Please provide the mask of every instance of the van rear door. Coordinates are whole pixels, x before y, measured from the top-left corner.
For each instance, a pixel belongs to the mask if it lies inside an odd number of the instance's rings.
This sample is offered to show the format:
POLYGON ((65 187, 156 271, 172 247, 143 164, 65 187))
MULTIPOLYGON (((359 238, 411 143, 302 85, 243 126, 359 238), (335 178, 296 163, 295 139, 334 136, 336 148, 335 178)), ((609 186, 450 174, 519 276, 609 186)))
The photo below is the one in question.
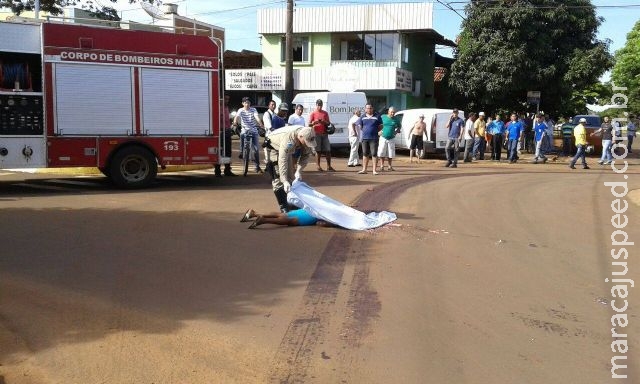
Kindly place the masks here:
POLYGON ((366 103, 366 95, 361 92, 348 92, 344 93, 338 92, 329 92, 327 95, 326 109, 330 116, 330 120, 334 125, 336 129, 335 133, 329 139, 332 147, 349 147, 348 132, 348 122, 353 115, 356 108, 363 110, 366 103))
POLYGON ((395 114, 396 119, 401 122, 401 132, 396 134, 394 140, 396 148, 403 149, 408 149, 410 142, 408 142, 407 137, 412 127, 409 125, 408 116, 403 112, 399 112, 395 114))
MULTIPOLYGON (((436 135, 434 139, 436 146, 435 145, 436 150, 445 150, 446 144, 448 138, 449 130, 447 127, 448 122, 451 116, 451 112, 440 112, 434 114, 434 120, 432 126, 432 134, 434 131, 436 135)), ((464 111, 459 110, 458 116, 464 120, 466 120, 464 111)))
POLYGON ((348 104, 348 94, 344 93, 330 93, 327 94, 326 105, 324 109, 328 112, 331 122, 335 127, 335 133, 331 135, 329 139, 332 147, 341 146, 348 146, 348 129, 347 125, 352 114, 348 104))
POLYGON ((446 146, 446 142, 448 137, 448 131, 447 124, 451 115, 450 113, 434 113, 431 128, 432 135, 432 139, 435 143, 435 150, 444 150, 446 146))

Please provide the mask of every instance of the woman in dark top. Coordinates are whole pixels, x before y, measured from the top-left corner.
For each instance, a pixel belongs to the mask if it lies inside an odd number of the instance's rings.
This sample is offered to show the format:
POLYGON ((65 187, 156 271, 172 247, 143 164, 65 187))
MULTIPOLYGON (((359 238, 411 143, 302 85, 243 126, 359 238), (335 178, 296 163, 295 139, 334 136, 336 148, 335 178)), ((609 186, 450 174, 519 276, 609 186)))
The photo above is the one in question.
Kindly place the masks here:
POLYGON ((593 136, 600 134, 602 138, 602 154, 601 158, 598 162, 598 164, 603 165, 607 165, 611 163, 612 159, 611 149, 612 141, 613 127, 608 116, 605 116, 603 124, 602 122, 601 128, 590 134, 593 136))

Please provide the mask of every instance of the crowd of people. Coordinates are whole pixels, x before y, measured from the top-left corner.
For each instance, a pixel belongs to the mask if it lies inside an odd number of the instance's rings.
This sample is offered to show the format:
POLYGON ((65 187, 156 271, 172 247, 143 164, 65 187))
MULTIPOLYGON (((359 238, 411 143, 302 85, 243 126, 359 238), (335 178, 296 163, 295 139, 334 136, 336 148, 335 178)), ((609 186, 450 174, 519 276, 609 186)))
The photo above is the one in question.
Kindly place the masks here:
MULTIPOLYGON (((492 161, 501 161, 503 149, 506 149, 508 162, 512 164, 518 162, 523 149, 534 154, 533 164, 546 163, 550 153, 558 154, 554 144, 554 132, 556 124, 548 114, 535 114, 529 115, 512 113, 509 117, 509 121, 505 122, 500 114, 486 118, 485 112, 470 112, 466 120, 459 116, 459 110, 454 109, 446 126, 448 133, 445 148, 446 160, 445 167, 457 168, 459 150, 463 150, 462 161, 466 163, 485 159, 485 153, 490 147, 492 161)), ((358 173, 366 173, 368 158, 373 157, 373 173, 378 175, 376 152, 379 159, 386 159, 390 164, 396 149, 387 147, 394 135, 390 127, 397 127, 399 122, 392 122, 395 111, 392 106, 387 114, 376 120, 374 114, 366 114, 365 118, 353 119, 349 122, 349 130, 353 135, 349 165, 357 162, 356 154, 358 141, 362 142, 364 168, 358 173), (377 139, 372 126, 376 126, 380 137, 377 151, 372 141, 377 139), (355 139, 358 134, 362 139, 355 139), (385 126, 389 127, 385 132, 385 126)), ((575 169, 575 164, 580 160, 584 169, 590 169, 585 159, 589 144, 587 140, 586 119, 582 117, 576 126, 567 125, 563 132, 563 145, 562 152, 566 157, 575 153, 569 164, 570 169, 575 169)), ((608 165, 612 160, 612 146, 614 137, 622 137, 621 125, 612 125, 609 118, 605 117, 601 127, 590 134, 591 137, 600 137, 602 141, 602 155, 597 164, 608 165)), ((422 137, 425 129, 424 116, 420 115, 409 133, 410 149, 410 164, 415 152, 419 163, 423 147, 422 137)), ((637 130, 637 121, 634 115, 630 115, 627 124, 626 151, 632 154, 632 146, 637 130)), ((384 160, 380 169, 384 170, 384 160)))
MULTIPOLYGON (((321 163, 323 155, 326 162, 326 171, 333 172, 329 128, 332 124, 330 114, 323 109, 323 101, 318 99, 314 109, 305 120, 303 105, 296 105, 292 114, 288 117, 289 109, 287 103, 281 103, 276 111, 276 103, 271 100, 262 118, 251 105, 251 101, 245 97, 230 126, 224 129, 225 156, 230 158, 231 150, 230 138, 232 127, 238 127, 242 149, 244 140, 251 140, 256 173, 263 173, 260 163, 259 138, 259 129, 266 131, 263 145, 266 167, 272 178, 272 187, 282 213, 295 208, 287 205, 287 195, 294 179, 301 179, 301 172, 307 165, 310 158, 314 158, 317 172, 326 172, 321 163)), ((485 153, 490 152, 490 161, 501 161, 504 147, 507 153, 507 159, 511 164, 519 162, 523 148, 534 154, 533 164, 548 162, 547 154, 557 153, 554 144, 554 134, 555 122, 546 114, 527 115, 512 113, 506 122, 499 113, 489 117, 483 112, 470 112, 465 120, 455 108, 446 125, 448 134, 445 147, 446 158, 445 167, 454 168, 458 167, 459 152, 463 151, 462 161, 466 163, 485 160, 485 153)), ((369 163, 373 176, 384 170, 395 171, 393 160, 396 154, 394 137, 402 132, 401 123, 395 116, 396 110, 392 105, 382 114, 376 112, 371 104, 366 104, 363 111, 356 107, 348 124, 350 152, 347 162, 347 167, 361 167, 357 174, 369 173, 369 163)), ((576 126, 562 129, 563 144, 562 153, 569 157, 571 147, 576 146, 575 154, 569 162, 569 167, 574 169, 579 160, 584 169, 589 169, 586 159, 587 141, 586 119, 582 118, 576 126)), ((589 135, 602 138, 602 155, 598 163, 602 165, 609 164, 612 160, 611 148, 615 137, 621 135, 620 128, 612 125, 609 118, 605 117, 601 127, 589 135)), ((423 115, 419 115, 407 137, 410 144, 410 164, 415 160, 419 163, 424 154, 423 136, 427 128, 423 115)), ((631 153, 637 125, 634 116, 630 116, 627 126, 627 152, 631 153)), ((225 164, 224 174, 216 165, 216 175, 234 176, 229 165, 225 164)), ((225 116, 229 116, 228 107, 225 103, 225 116)))
MULTIPOLYGON (((506 123, 502 120, 500 113, 488 118, 484 112, 471 112, 466 119, 462 118, 458 110, 454 109, 447 124, 448 135, 445 146, 446 162, 444 166, 454 168, 458 166, 459 150, 464 149, 463 162, 468 163, 473 161, 484 160, 488 147, 491 151, 491 160, 500 161, 502 156, 503 148, 507 149, 509 163, 517 163, 524 144, 535 151, 534 163, 547 161, 546 153, 553 150, 553 132, 555 123, 547 116, 537 115, 534 121, 528 121, 514 113, 506 123)), ((366 105, 365 114, 361 116, 359 110, 354 111, 354 116, 349 122, 349 129, 351 148, 348 166, 356 166, 358 162, 358 142, 362 149, 363 167, 359 174, 367 173, 369 160, 373 161, 373 174, 377 175, 379 170, 385 170, 385 160, 389 164, 388 169, 393 171, 392 161, 395 156, 395 147, 393 139, 400 131, 400 122, 395 119, 395 108, 389 107, 387 114, 379 115, 374 112, 371 105, 366 105)), ((418 163, 424 154, 424 146, 423 137, 426 127, 423 114, 419 116, 408 134, 411 164, 415 155, 418 163)))
MULTIPOLYGON (((555 123, 548 114, 511 114, 506 122, 499 113, 488 117, 482 112, 471 112, 465 120, 457 115, 459 110, 455 109, 447 126, 449 132, 446 143, 447 167, 457 168, 458 157, 457 153, 462 149, 464 153, 462 157, 464 163, 485 159, 485 152, 490 149, 492 161, 501 161, 503 150, 506 150, 509 163, 516 163, 523 148, 535 154, 533 163, 545 163, 548 159, 546 155, 555 151, 554 140, 555 123)), ((348 124, 350 152, 347 167, 362 167, 358 173, 365 175, 371 162, 374 176, 384 169, 395 170, 392 164, 395 153, 394 136, 399 133, 401 124, 395 117, 395 108, 390 106, 384 114, 378 114, 369 103, 362 111, 356 107, 348 124)), ((322 173, 321 158, 326 157, 326 169, 332 172, 330 139, 326 129, 331 123, 329 113, 323 109, 323 100, 317 100, 316 109, 311 112, 307 121, 302 115, 304 110, 302 105, 296 105, 294 112, 287 118, 288 106, 283 102, 275 113, 276 103, 270 100, 268 109, 261 120, 256 111, 248 112, 243 98, 243 108, 237 111, 235 123, 242 122, 241 147, 245 136, 251 138, 253 147, 257 148, 257 129, 261 124, 268 134, 275 129, 288 125, 311 126, 316 134, 318 145, 316 153, 316 169, 322 173), (248 114, 254 118, 248 119, 248 114)), ((575 155, 578 161, 588 146, 584 129, 586 121, 580 121, 577 126, 564 126, 562 130, 562 154, 566 156, 575 155)), ((620 136, 620 127, 605 117, 601 128, 591 134, 602 138, 603 151, 599 164, 605 164, 612 161, 611 148, 615 135, 620 136)), ((410 164, 424 157, 424 144, 422 138, 426 128, 424 116, 420 116, 409 133, 410 151, 410 164)), ((627 129, 627 151, 631 153, 636 131, 635 117, 631 115, 627 129)), ((259 160, 255 158, 256 172, 261 172, 259 160)))

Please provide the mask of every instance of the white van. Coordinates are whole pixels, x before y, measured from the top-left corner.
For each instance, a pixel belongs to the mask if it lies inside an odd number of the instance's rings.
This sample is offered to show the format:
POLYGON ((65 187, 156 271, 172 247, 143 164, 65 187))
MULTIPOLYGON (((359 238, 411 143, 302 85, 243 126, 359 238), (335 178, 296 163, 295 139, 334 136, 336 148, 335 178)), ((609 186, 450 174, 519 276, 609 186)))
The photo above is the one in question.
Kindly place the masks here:
MULTIPOLYGON (((419 115, 424 115, 424 121, 427 127, 423 137, 425 146, 425 153, 432 153, 444 151, 448 135, 448 130, 446 126, 454 109, 421 108, 419 109, 411 109, 398 111, 395 116, 401 121, 402 128, 401 133, 397 134, 394 140, 396 144, 396 148, 403 149, 408 149, 410 145, 410 139, 409 134, 415 123, 418 121, 419 115)), ((459 111, 459 117, 465 120, 464 111, 459 111)))
POLYGON ((349 146, 348 133, 348 122, 352 116, 355 108, 359 108, 364 112, 364 108, 367 102, 365 93, 361 92, 309 92, 305 93, 299 93, 294 97, 291 108, 292 111, 296 104, 301 104, 304 108, 303 116, 308 125, 308 118, 310 113, 315 110, 317 99, 323 100, 323 109, 328 112, 331 121, 336 129, 335 133, 329 136, 332 147, 342 147, 349 146))

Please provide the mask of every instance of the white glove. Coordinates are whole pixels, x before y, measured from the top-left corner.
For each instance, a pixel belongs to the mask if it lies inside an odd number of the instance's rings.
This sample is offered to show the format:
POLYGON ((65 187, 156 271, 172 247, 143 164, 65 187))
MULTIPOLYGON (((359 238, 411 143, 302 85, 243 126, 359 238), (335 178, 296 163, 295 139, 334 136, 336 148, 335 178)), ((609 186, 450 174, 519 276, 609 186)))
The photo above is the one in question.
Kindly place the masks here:
POLYGON ((286 182, 283 182, 283 188, 286 193, 289 193, 291 189, 291 185, 288 181, 284 181, 286 182))

